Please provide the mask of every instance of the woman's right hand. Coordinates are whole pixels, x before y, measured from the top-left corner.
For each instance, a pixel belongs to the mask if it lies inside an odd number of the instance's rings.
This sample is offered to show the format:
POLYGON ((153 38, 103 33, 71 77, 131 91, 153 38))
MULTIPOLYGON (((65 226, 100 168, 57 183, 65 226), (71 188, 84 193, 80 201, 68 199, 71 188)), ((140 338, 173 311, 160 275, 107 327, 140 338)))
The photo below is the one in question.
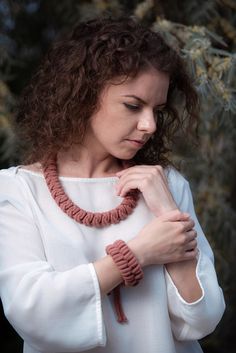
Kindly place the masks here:
POLYGON ((194 222, 187 213, 182 213, 177 209, 168 212, 156 218, 149 223, 139 232, 137 236, 128 242, 128 245, 137 258, 142 267, 153 264, 164 264, 192 259, 196 257, 197 253, 197 243, 196 239, 197 233, 193 228, 194 226, 194 222))

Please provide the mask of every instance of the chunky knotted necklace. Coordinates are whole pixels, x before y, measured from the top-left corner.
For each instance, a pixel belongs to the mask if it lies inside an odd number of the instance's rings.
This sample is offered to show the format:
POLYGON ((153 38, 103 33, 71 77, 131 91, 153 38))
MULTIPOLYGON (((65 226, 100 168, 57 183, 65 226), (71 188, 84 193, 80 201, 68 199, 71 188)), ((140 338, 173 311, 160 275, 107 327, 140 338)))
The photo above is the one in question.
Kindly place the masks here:
POLYGON ((139 190, 134 190, 130 191, 124 198, 121 204, 117 207, 109 211, 103 212, 95 212, 95 213, 87 211, 74 204, 72 200, 67 196, 62 186, 58 177, 58 174, 56 158, 52 158, 48 160, 43 169, 44 176, 49 190, 53 198, 57 204, 68 216, 72 218, 76 221, 87 226, 98 227, 103 227, 109 225, 118 223, 128 217, 136 206, 139 198, 139 190))
MULTIPOLYGON (((87 226, 100 227, 118 223, 122 220, 126 219, 136 206, 139 198, 139 190, 133 190, 127 194, 121 204, 117 207, 107 212, 95 213, 86 211, 74 204, 72 200, 67 196, 61 184, 58 176, 57 163, 56 158, 50 158, 44 166, 43 171, 48 188, 53 198, 61 209, 70 217, 76 221, 87 226)), ((112 245, 108 246, 105 251, 112 256, 115 262, 121 270, 122 275, 127 283, 132 286, 136 285, 143 276, 142 270, 124 242, 120 240, 112 245)), ((117 314, 117 319, 120 324, 128 321, 125 315, 121 304, 120 289, 120 284, 113 290, 114 298, 115 310, 117 314)))

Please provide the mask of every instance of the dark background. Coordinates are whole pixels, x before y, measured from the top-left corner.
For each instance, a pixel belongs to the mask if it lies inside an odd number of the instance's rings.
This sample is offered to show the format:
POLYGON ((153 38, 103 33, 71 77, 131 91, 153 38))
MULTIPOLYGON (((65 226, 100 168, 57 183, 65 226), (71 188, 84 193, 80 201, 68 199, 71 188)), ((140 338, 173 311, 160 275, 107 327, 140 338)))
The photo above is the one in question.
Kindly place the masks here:
MULTIPOLYGON (((106 13, 117 14, 135 14, 143 22, 151 25, 159 21, 168 39, 182 48, 186 48, 192 45, 190 33, 196 31, 198 36, 201 27, 210 31, 210 48, 203 48, 200 57, 195 59, 191 72, 196 79, 196 83, 202 100, 202 120, 200 130, 200 141, 197 149, 189 148, 181 138, 177 139, 174 155, 175 160, 181 163, 189 179, 194 193, 197 213, 214 251, 216 259, 216 266, 220 284, 224 290, 227 307, 224 317, 214 333, 205 338, 201 343, 206 353, 232 353, 236 351, 234 340, 236 305, 236 268, 235 264, 236 234, 235 224, 236 220, 236 177, 235 145, 236 137, 236 104, 234 95, 230 101, 224 95, 231 87, 235 87, 234 62, 233 58, 230 69, 227 58, 232 58, 236 46, 236 4, 235 0, 209 1, 198 0, 134 1, 123 0, 103 1, 50 0, 20 1, 0 0, 0 168, 5 168, 18 163, 20 157, 16 145, 12 124, 19 96, 52 41, 58 34, 80 20, 106 13), (205 74, 214 82, 214 89, 202 83, 205 74), (164 18, 171 24, 165 27, 164 18), (220 92, 220 81, 225 85, 220 92), (183 26, 176 26, 177 22, 183 26)), ((0 312, 0 351, 4 353, 15 353, 22 352, 22 341, 5 319, 1 307, 0 312)))

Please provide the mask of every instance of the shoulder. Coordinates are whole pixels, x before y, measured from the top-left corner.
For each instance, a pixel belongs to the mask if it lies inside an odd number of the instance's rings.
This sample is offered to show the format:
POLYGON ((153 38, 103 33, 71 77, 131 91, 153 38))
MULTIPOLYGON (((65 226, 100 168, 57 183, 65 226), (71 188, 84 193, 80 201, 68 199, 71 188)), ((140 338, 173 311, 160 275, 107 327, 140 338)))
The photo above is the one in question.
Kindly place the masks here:
POLYGON ((6 207, 11 213, 12 207, 16 209, 22 213, 26 214, 32 218, 32 213, 31 204, 32 196, 31 198, 29 183, 28 178, 30 177, 29 173, 19 173, 20 166, 15 166, 17 167, 12 167, 5 169, 0 170, 0 211, 6 207))
POLYGON ((24 210, 25 204, 24 200, 25 198, 23 189, 18 177, 17 178, 17 173, 18 167, 11 167, 9 168, 0 170, 0 210, 4 209, 4 207, 8 207, 9 205, 13 205, 18 209, 24 210))
POLYGON ((35 173, 42 174, 43 171, 41 163, 37 162, 29 165, 21 165, 20 168, 26 170, 30 171, 35 173))
MULTIPOLYGON (((7 169, 1 169, 0 172, 0 190, 4 188, 6 186, 5 184, 8 180, 9 183, 14 183, 14 182, 16 179, 16 177, 19 166, 15 166, 7 169), (3 184, 4 186, 3 188, 3 184)), ((10 188, 10 185, 9 186, 10 188)))
POLYGON ((14 166, 7 169, 4 169, 0 170, 0 200, 3 201, 6 199, 10 200, 11 199, 19 200, 23 200, 27 198, 26 196, 27 192, 26 193, 28 181, 26 180, 30 177, 29 173, 21 173, 20 174, 19 169, 20 171, 22 166, 14 166))
POLYGON ((19 171, 27 171, 31 173, 27 175, 43 175, 42 174, 42 168, 40 163, 35 163, 33 164, 27 165, 23 165, 13 166, 7 169, 0 169, 0 182, 1 180, 0 186, 4 181, 8 181, 10 183, 17 183, 22 179, 24 179, 23 176, 25 174, 25 176, 28 174, 24 173, 19 173, 19 171))
POLYGON ((22 190, 19 179, 18 174, 19 165, 14 167, 11 167, 7 169, 1 169, 0 172, 0 195, 14 195, 16 196, 19 191, 22 190))
POLYGON ((181 189, 189 185, 189 183, 185 176, 178 171, 178 170, 173 167, 167 167, 165 170, 165 174, 170 188, 175 187, 176 187, 179 189, 181 189))

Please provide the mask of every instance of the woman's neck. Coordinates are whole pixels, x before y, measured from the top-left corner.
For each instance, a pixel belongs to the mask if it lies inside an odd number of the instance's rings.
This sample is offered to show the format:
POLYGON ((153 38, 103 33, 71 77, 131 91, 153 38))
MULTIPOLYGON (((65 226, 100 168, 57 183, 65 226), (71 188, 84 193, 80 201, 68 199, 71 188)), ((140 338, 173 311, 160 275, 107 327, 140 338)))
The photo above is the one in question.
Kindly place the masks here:
POLYGON ((87 150, 80 150, 80 153, 76 152, 73 148, 73 150, 58 153, 57 160, 58 172, 59 176, 74 177, 88 178, 103 177, 115 176, 115 173, 119 171, 124 168, 121 161, 111 156, 108 156, 104 158, 98 158, 89 154, 87 150))

